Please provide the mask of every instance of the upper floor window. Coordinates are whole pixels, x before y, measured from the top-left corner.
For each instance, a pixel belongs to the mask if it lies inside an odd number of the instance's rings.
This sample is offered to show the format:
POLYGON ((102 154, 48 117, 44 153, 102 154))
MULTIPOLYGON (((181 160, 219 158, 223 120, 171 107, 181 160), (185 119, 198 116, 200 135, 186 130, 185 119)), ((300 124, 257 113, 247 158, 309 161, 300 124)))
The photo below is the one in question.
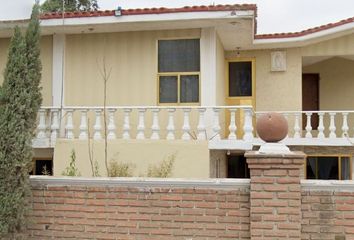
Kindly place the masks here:
POLYGON ((200 77, 200 43, 199 39, 181 39, 177 40, 158 40, 158 74, 159 96, 159 103, 198 103, 200 98, 199 93, 200 85, 199 81, 200 77))
POLYGON ((229 94, 228 92, 229 97, 251 97, 252 95, 252 62, 250 61, 238 61, 236 62, 229 62, 229 94))

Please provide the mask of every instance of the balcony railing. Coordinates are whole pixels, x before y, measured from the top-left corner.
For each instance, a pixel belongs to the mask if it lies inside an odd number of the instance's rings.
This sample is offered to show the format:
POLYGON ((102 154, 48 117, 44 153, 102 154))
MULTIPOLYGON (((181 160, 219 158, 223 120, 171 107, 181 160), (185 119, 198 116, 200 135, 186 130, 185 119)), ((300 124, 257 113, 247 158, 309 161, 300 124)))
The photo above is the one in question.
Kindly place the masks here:
MULTIPOLYGON (((354 111, 342 111, 285 111, 279 112, 288 120, 289 128, 288 136, 283 142, 289 145, 335 145, 348 146, 353 145, 354 129, 354 111)), ((265 112, 257 112, 253 113, 258 117, 265 112)))
POLYGON ((253 112, 251 106, 139 106, 129 106, 125 107, 106 107, 104 112, 104 107, 67 107, 63 108, 53 107, 42 107, 39 112, 37 134, 34 143, 34 147, 47 146, 54 147, 57 139, 59 138, 84 140, 90 138, 97 140, 103 139, 106 134, 108 140, 119 139, 149 139, 156 140, 163 139, 172 140, 179 139, 188 141, 193 140, 215 140, 226 139, 233 140, 252 141, 253 135, 253 129, 252 118, 253 112), (228 126, 225 127, 225 119, 228 115, 228 126), (106 133, 104 130, 105 128, 104 119, 106 119, 106 133), (238 125, 242 123, 242 127, 238 125))
MULTIPOLYGON (((109 106, 105 108, 101 107, 42 107, 38 116, 38 125, 36 137, 33 143, 35 147, 54 147, 58 138, 84 140, 90 138, 97 140, 103 139, 106 133, 108 140, 121 139, 136 139, 141 140, 146 139, 157 140, 161 139, 190 141, 197 140, 204 140, 213 141, 213 147, 218 142, 227 141, 230 148, 230 144, 245 143, 252 145, 256 145, 262 142, 256 135, 254 129, 255 119, 264 112, 254 112, 251 106, 125 106, 113 107, 109 106), (106 132, 105 130, 104 118, 106 121, 106 132)), ((289 127, 289 133, 284 142, 289 145, 352 145, 351 135, 354 135, 354 111, 289 111, 281 113, 288 119, 289 127), (311 124, 315 117, 317 122, 315 127, 311 124)))

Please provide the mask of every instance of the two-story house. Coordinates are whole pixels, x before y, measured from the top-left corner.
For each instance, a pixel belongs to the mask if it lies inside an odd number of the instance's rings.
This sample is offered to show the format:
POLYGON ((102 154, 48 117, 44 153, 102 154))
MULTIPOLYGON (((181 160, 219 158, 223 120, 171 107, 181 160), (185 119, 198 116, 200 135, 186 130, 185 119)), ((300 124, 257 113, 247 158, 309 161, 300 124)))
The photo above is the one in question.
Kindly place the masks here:
MULTIPOLYGON (((352 95, 354 88, 354 18, 349 19, 300 32, 258 35, 256 31, 256 4, 222 5, 171 8, 131 9, 126 10, 43 14, 41 18, 42 37, 41 41, 43 105, 38 117, 38 132, 33 144, 35 152, 35 174, 41 174, 44 164, 53 169, 54 175, 59 175, 68 164, 71 150, 75 149, 77 166, 83 176, 91 176, 90 157, 98 162, 101 174, 105 175, 104 156, 106 135, 108 160, 113 159, 134 165, 134 176, 144 175, 149 165, 158 163, 169 156, 174 155, 173 177, 207 178, 212 177, 248 177, 248 170, 243 155, 246 150, 257 149, 262 143, 255 133, 254 126, 257 116, 268 111, 282 112, 288 120, 289 134, 283 142, 293 150, 303 150, 308 156, 304 172, 305 178, 338 179, 351 179, 354 148, 354 101, 352 95)), ((16 24, 26 25, 22 22, 0 22, 0 51, 6 53, 12 31, 9 27, 16 24)), ((0 69, 5 69, 6 54, 0 54, 0 69)))

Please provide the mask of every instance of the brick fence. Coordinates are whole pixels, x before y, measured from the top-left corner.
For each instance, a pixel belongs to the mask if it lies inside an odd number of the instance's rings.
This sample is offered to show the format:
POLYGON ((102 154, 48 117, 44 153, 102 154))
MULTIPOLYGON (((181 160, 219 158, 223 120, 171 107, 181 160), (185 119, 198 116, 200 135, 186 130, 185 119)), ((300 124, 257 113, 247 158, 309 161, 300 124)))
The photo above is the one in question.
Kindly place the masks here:
POLYGON ((121 178, 114 179, 104 178, 69 178, 35 177, 31 178, 33 196, 31 205, 33 209, 30 215, 31 223, 27 231, 28 239, 186 239, 247 239, 256 240, 293 239, 354 240, 354 181, 328 181, 300 180, 300 170, 304 154, 287 156, 281 155, 267 158, 258 154, 249 153, 248 160, 252 179, 220 179, 196 180, 121 178))
POLYGON ((33 199, 32 203, 33 211, 31 215, 32 223, 28 231, 30 239, 59 239, 63 238, 88 239, 249 239, 249 180, 216 180, 194 181, 151 179, 153 180, 133 179, 113 179, 51 178, 35 177, 31 179, 32 185, 33 199))

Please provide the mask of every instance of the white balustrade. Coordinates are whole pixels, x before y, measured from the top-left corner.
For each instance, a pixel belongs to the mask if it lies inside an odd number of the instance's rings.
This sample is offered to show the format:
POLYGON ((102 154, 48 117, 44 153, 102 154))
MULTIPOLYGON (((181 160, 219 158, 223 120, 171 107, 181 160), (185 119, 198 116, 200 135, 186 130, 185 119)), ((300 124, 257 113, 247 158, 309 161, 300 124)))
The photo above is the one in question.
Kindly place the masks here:
POLYGON ((110 108, 108 110, 108 119, 107 132, 108 130, 107 139, 113 140, 111 139, 116 139, 116 135, 115 132, 116 128, 114 119, 114 115, 116 111, 116 109, 110 108))
POLYGON ((336 138, 336 132, 335 134, 336 129, 335 122, 335 117, 336 113, 332 112, 329 113, 330 117, 330 124, 329 129, 330 131, 329 138, 336 138))
POLYGON ((37 131, 37 136, 35 136, 39 139, 43 139, 46 138, 46 110, 44 109, 40 109, 39 112, 39 123, 37 127, 38 133, 37 131))
POLYGON ((132 110, 131 108, 126 108, 122 111, 124 111, 124 115, 123 132, 123 139, 130 139, 130 114, 132 110))
POLYGON ((198 132, 197 139, 200 140, 205 140, 207 139, 206 132, 205 119, 205 114, 206 108, 200 108, 198 109, 199 115, 199 120, 197 128, 198 132))
POLYGON ((79 139, 84 140, 88 138, 88 128, 87 111, 89 110, 85 109, 82 109, 81 112, 81 117, 79 129, 80 129, 79 139))
POLYGON ((220 126, 220 119, 218 118, 220 118, 219 114, 220 116, 220 110, 222 109, 218 108, 213 108, 214 114, 214 122, 212 130, 213 128, 213 135, 211 140, 219 140, 221 139, 220 134, 221 127, 220 126))
POLYGON ((174 112, 177 110, 174 108, 168 108, 168 124, 166 130, 167 130, 167 134, 166 139, 169 140, 173 140, 175 139, 175 135, 174 133, 175 129, 174 122, 174 112))
POLYGON ((252 109, 250 108, 245 108, 244 111, 244 128, 243 126, 244 133, 243 140, 247 141, 248 142, 252 141, 253 137, 253 131, 252 114, 252 109))
MULTIPOLYGON (((58 138, 63 137, 67 139, 74 139, 75 137, 84 140, 89 138, 89 113, 95 113, 92 138, 95 139, 102 139, 104 129, 103 120, 107 122, 106 131, 108 140, 120 138, 123 139, 131 139, 132 134, 131 121, 137 121, 137 129, 136 139, 146 139, 147 123, 147 111, 152 113, 151 134, 148 139, 155 140, 161 139, 161 113, 167 111, 168 115, 166 129, 167 133, 165 139, 173 140, 180 136, 180 139, 188 141, 197 139, 200 140, 222 140, 221 134, 224 130, 221 125, 221 122, 229 122, 229 126, 225 126, 229 131, 227 139, 247 142, 252 144, 254 137, 253 133, 254 127, 253 117, 254 115, 252 108, 248 106, 176 106, 170 107, 160 106, 136 107, 106 107, 107 119, 102 119, 103 107, 66 107, 62 109, 55 107, 52 108, 48 107, 40 109, 38 113, 38 122, 36 138, 38 140, 42 139, 45 141, 36 141, 36 144, 47 144, 47 147, 54 147, 58 138), (115 118, 117 112, 123 114, 123 125, 116 125, 115 118), (76 131, 74 123, 74 116, 80 116, 80 124, 77 130, 78 136, 73 135, 76 131), (223 111, 229 111, 229 119, 225 119, 226 115, 220 113, 223 111), (237 133, 238 128, 242 129, 243 135, 238 137, 237 133), (139 114, 132 120, 132 112, 139 114), (117 136, 117 128, 121 128, 121 134, 117 136), (206 116, 212 116, 212 121, 207 121, 206 116), (195 123, 197 120, 197 126, 191 124, 191 122, 195 123), (181 135, 177 135, 177 131, 181 131, 181 135), (239 119, 238 110, 242 119, 239 119), (61 112, 66 113, 61 117, 61 112), (209 137, 206 132, 211 133, 209 137), (183 121, 180 126, 179 121, 183 121), (194 138, 192 132, 195 132, 194 138)), ((316 145, 316 138, 322 144, 327 140, 331 144, 336 143, 330 139, 341 138, 349 138, 349 129, 354 129, 350 122, 354 111, 315 111, 311 112, 293 111, 288 112, 281 112, 288 120, 293 122, 285 142, 291 139, 298 139, 299 142, 290 141, 291 144, 302 144, 305 138, 306 143, 312 145, 316 145), (306 118, 306 123, 304 137, 302 134, 301 117, 303 113, 306 118), (318 114, 318 127, 311 126, 311 121, 314 116, 318 114), (340 124, 335 117, 339 115, 342 116, 340 124), (342 131, 336 135, 336 122, 338 125, 338 129, 342 131), (328 137, 324 134, 328 132, 328 137)))
POLYGON ((146 110, 145 108, 139 108, 138 111, 138 117, 139 121, 138 119, 137 134, 136 139, 145 139, 145 122, 144 124, 145 116, 144 117, 146 110))
POLYGON ((347 112, 343 112, 342 114, 343 118, 342 127, 342 135, 343 139, 345 137, 349 137, 348 134, 349 127, 348 124, 348 114, 347 112))
POLYGON ((50 138, 51 142, 51 146, 54 147, 56 142, 56 140, 59 136, 59 110, 57 109, 52 109, 51 111, 52 117, 51 132, 51 136, 50 138))
POLYGON ((304 113, 306 114, 306 125, 305 130, 306 128, 306 133, 305 137, 308 138, 312 138, 312 135, 311 130, 312 132, 311 119, 312 114, 313 113, 309 112, 304 113))
POLYGON ((65 129, 66 134, 65 132, 65 137, 68 139, 74 139, 74 135, 73 131, 74 127, 73 122, 73 109, 66 109, 66 121, 67 119, 65 129))
POLYGON ((191 137, 190 133, 191 129, 189 121, 189 117, 191 110, 191 108, 183 108, 183 124, 182 128, 183 132, 182 139, 185 140, 190 140, 191 138, 191 137))
POLYGON ((324 139, 325 138, 324 131, 325 130, 324 125, 323 118, 324 120, 324 114, 326 113, 320 112, 318 113, 319 119, 318 131, 318 135, 317 137, 321 139, 324 139))
POLYGON ((236 115, 236 113, 237 109, 235 108, 231 108, 229 109, 230 113, 230 124, 228 130, 229 128, 229 132, 228 139, 231 140, 236 140, 236 132, 237 128, 235 119, 236 115))
POLYGON ((300 126, 300 118, 301 114, 299 113, 295 113, 294 131, 294 138, 300 138, 301 136, 300 129, 301 131, 300 126))
POLYGON ((96 115, 94 129, 94 134, 93 138, 96 140, 98 140, 102 139, 101 129, 102 131, 101 119, 102 109, 95 109, 95 117, 96 115))
POLYGON ((153 108, 155 109, 152 109, 153 116, 153 120, 151 128, 152 129, 152 133, 150 139, 156 140, 160 139, 159 131, 160 133, 159 119, 158 115, 160 111, 161 110, 157 108, 153 108))

